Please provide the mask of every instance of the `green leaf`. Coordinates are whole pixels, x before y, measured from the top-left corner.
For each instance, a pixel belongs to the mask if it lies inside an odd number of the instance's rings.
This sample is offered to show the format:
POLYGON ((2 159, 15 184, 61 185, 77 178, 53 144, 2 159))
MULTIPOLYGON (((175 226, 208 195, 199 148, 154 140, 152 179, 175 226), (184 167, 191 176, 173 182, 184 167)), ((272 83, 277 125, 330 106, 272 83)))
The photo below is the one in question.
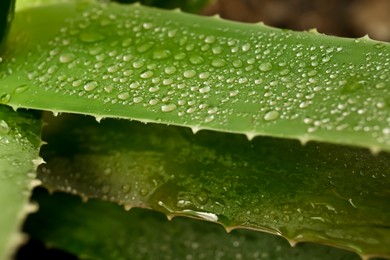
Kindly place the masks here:
POLYGON ((166 213, 168 217, 185 216, 220 223, 228 230, 243 228, 264 231, 283 236, 293 244, 304 241, 321 243, 351 250, 365 256, 390 256, 390 210, 389 197, 390 177, 390 153, 373 155, 367 150, 328 144, 311 142, 303 147, 298 141, 259 137, 250 142, 242 135, 202 131, 195 135, 187 128, 113 120, 104 120, 99 124, 90 117, 69 115, 60 117, 47 127, 44 139, 50 144, 42 148, 42 156, 48 163, 40 168, 39 177, 49 190, 59 190, 81 195, 86 198, 98 198, 119 203, 127 209, 134 207, 145 207, 166 213))
POLYGON ((145 122, 155 122, 190 127, 195 131, 202 129, 244 134, 250 139, 258 135, 264 135, 288 138, 296 138, 304 142, 312 140, 369 147, 374 151, 385 150, 390 151, 390 68, 390 44, 366 39, 348 39, 324 36, 311 32, 292 32, 263 26, 238 23, 134 5, 76 3, 47 6, 18 12, 3 62, 0 66, 1 102, 11 106, 49 110, 55 112, 71 112, 93 115, 99 119, 107 117, 136 119, 145 122))
POLYGON ((293 248, 282 238, 263 233, 246 230, 235 230, 228 234, 219 226, 204 222, 180 218, 168 222, 164 216, 155 212, 139 209, 134 209, 127 213, 115 204, 94 200, 84 204, 77 198, 66 194, 56 193, 51 196, 42 192, 35 192, 34 198, 40 205, 39 212, 30 216, 26 222, 25 229, 32 237, 46 242, 49 247, 60 248, 76 254, 81 259, 103 259, 107 260, 132 259, 281 259, 297 260, 302 259, 333 259, 341 259, 345 260, 360 259, 357 255, 337 249, 324 246, 309 244, 303 244, 293 248))
POLYGON ((40 129, 41 123, 37 115, 21 111, 17 113, 13 111, 8 107, 0 106, 0 203, 2 211, 0 215, 0 259, 7 259, 13 253, 13 249, 21 242, 22 238, 18 232, 22 221, 29 211, 33 209, 32 205, 28 204, 28 199, 32 187, 37 183, 35 170, 40 161, 38 156, 38 152, 40 145, 40 129))

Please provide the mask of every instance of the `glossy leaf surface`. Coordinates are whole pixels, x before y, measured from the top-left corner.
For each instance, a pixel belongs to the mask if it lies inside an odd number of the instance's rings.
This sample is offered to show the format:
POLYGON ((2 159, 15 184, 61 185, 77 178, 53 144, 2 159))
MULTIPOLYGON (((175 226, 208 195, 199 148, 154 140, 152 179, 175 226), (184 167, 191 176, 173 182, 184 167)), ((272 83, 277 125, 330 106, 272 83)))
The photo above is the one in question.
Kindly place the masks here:
POLYGON ((12 251, 21 241, 21 234, 19 234, 19 229, 22 221, 31 208, 28 204, 28 198, 36 175, 35 170, 40 161, 38 156, 38 152, 40 145, 40 121, 37 115, 20 111, 16 113, 9 108, 4 106, 0 106, 0 204, 1 208, 0 221, 0 259, 7 259, 14 252, 12 251))
POLYGON ((303 142, 314 140, 368 147, 375 151, 390 150, 390 69, 390 44, 363 39, 355 40, 324 36, 311 32, 290 32, 263 26, 238 23, 133 5, 105 4, 83 4, 61 4, 20 11, 15 20, 7 51, 0 66, 1 102, 16 107, 36 108, 56 112, 70 112, 94 115, 99 119, 104 117, 127 118, 148 122, 154 122, 191 127, 194 131, 204 129, 245 134, 250 138, 261 135, 299 139, 303 142))
POLYGON ((55 125, 46 127, 45 141, 50 144, 42 148, 42 155, 48 163, 40 168, 39 177, 49 189, 79 194, 87 198, 97 198, 117 202, 126 208, 137 207, 146 207, 166 213, 170 217, 181 215, 220 223, 230 230, 239 227, 264 231, 284 236, 293 243, 304 241, 318 242, 349 249, 364 255, 380 255, 389 256, 390 234, 389 177, 390 153, 384 153, 374 156, 367 150, 320 143, 309 143, 304 147, 297 141, 259 137, 249 142, 244 136, 231 134, 202 131, 195 135, 187 128, 113 120, 104 120, 99 124, 90 117, 80 116, 64 116, 57 118, 55 125))

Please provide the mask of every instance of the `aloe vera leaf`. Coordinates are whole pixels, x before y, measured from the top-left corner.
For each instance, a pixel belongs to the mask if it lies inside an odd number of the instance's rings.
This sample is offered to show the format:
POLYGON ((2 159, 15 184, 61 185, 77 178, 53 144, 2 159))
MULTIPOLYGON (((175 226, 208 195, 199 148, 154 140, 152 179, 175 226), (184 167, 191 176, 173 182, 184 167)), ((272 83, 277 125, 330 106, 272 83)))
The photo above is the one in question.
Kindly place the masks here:
POLYGON ((90 116, 59 116, 45 130, 43 139, 50 144, 41 148, 42 156, 47 163, 39 169, 38 177, 48 189, 78 194, 86 198, 98 198, 115 202, 128 209, 132 207, 145 207, 165 213, 168 217, 185 216, 220 223, 228 230, 243 228, 264 231, 283 236, 293 244, 304 241, 322 243, 348 249, 365 256, 390 256, 390 215, 389 194, 390 180, 389 176, 390 154, 385 152, 375 156, 367 150, 314 142, 303 146, 297 141, 262 137, 258 137, 250 142, 242 135, 202 131, 195 136, 188 128, 114 120, 104 120, 99 124, 90 116))
POLYGON ((0 106, 0 204, 2 211, 0 215, 0 259, 7 259, 13 253, 13 249, 23 240, 19 230, 21 224, 28 212, 32 210, 33 206, 28 203, 28 199, 32 186, 36 184, 37 180, 34 180, 36 173, 36 168, 40 161, 38 154, 40 143, 40 120, 36 115, 25 112, 14 112, 8 107, 0 106))
POLYGON ((221 227, 210 223, 181 218, 177 218, 170 222, 160 213, 142 209, 134 209, 129 212, 114 204, 97 200, 92 200, 82 204, 79 198, 63 193, 56 193, 49 195, 41 190, 36 190, 33 197, 40 204, 40 210, 36 214, 30 215, 25 224, 25 229, 33 238, 43 240, 48 247, 66 250, 76 255, 81 259, 190 259, 314 259, 341 259, 346 260, 359 259, 358 255, 345 251, 325 246, 310 244, 303 244, 293 248, 282 238, 263 233, 246 230, 236 230, 228 234, 221 227))
POLYGON ((369 147, 373 150, 390 150, 389 115, 390 101, 390 44, 366 39, 348 39, 325 36, 308 32, 292 32, 259 25, 245 24, 144 7, 138 5, 102 4, 83 4, 49 6, 17 12, 7 51, 0 66, 1 102, 16 107, 26 107, 61 112, 69 112, 93 115, 99 119, 106 117, 128 118, 146 122, 154 122, 191 127, 194 131, 204 129, 245 134, 250 138, 261 135, 299 139, 303 142, 313 140, 369 147))

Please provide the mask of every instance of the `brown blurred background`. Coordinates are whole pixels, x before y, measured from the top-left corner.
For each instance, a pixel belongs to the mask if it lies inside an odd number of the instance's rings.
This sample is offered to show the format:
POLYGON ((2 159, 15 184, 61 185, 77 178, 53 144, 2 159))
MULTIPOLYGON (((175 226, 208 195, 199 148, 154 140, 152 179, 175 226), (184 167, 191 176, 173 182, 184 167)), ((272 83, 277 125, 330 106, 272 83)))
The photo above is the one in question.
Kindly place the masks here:
POLYGON ((287 28, 295 30, 305 30, 316 28, 319 32, 332 35, 351 37, 360 37, 366 34, 375 39, 385 41, 390 41, 390 0, 215 0, 215 3, 205 9, 203 13, 207 15, 219 14, 221 17, 233 20, 249 22, 256 22, 263 21, 265 24, 281 28, 287 28))

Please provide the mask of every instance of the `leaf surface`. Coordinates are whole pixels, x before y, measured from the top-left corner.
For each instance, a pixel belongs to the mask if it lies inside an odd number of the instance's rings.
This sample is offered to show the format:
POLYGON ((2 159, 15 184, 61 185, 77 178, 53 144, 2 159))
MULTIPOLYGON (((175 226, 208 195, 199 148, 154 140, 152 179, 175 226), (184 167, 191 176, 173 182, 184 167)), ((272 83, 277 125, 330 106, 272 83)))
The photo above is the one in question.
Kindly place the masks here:
POLYGON ((366 39, 348 39, 324 36, 311 32, 293 32, 276 29, 257 24, 253 25, 226 21, 215 18, 200 17, 179 12, 167 11, 134 5, 83 3, 61 4, 19 11, 15 20, 7 50, 0 65, 1 102, 13 106, 49 110, 55 112, 70 112, 94 115, 99 119, 107 117, 134 119, 145 122, 153 122, 190 127, 195 131, 202 129, 244 134, 250 139, 258 135, 292 138, 298 138, 303 142, 314 140, 368 147, 375 151, 390 150, 390 44, 366 39))
POLYGON ((303 244, 293 248, 282 238, 263 233, 246 230, 236 230, 228 234, 219 226, 204 222, 181 218, 177 218, 170 222, 161 214, 143 209, 134 209, 128 212, 114 204, 95 200, 82 203, 79 198, 65 194, 57 193, 51 196, 42 192, 35 192, 34 198, 40 205, 40 212, 29 216, 24 229, 30 233, 32 237, 46 242, 47 246, 64 249, 75 254, 81 259, 103 259, 107 260, 130 259, 281 259, 296 260, 300 259, 325 260, 329 259, 358 260, 358 255, 337 249, 319 245, 303 244))
POLYGON ((22 221, 27 214, 33 208, 28 203, 28 199, 36 174, 35 172, 37 165, 40 161, 38 155, 40 144, 40 130, 41 123, 39 117, 33 114, 21 111, 17 113, 13 111, 8 107, 0 106, 0 204, 2 211, 0 215, 0 259, 7 259, 21 240, 21 236, 18 232, 22 221))
POLYGON ((45 140, 50 144, 42 148, 42 155, 47 163, 40 168, 39 177, 50 190, 58 190, 78 194, 86 198, 98 198, 119 203, 128 209, 132 207, 144 207, 163 212, 169 217, 184 216, 220 223, 229 230, 240 228, 260 230, 286 237, 292 244, 303 241, 317 242, 348 249, 365 256, 390 256, 390 235, 389 231, 390 215, 389 197, 390 193, 390 153, 373 155, 367 150, 313 142, 303 146, 297 141, 260 137, 249 142, 244 136, 208 131, 202 131, 195 135, 187 128, 113 120, 104 120, 99 124, 90 117, 69 115, 57 118, 56 123, 46 128, 45 140))

